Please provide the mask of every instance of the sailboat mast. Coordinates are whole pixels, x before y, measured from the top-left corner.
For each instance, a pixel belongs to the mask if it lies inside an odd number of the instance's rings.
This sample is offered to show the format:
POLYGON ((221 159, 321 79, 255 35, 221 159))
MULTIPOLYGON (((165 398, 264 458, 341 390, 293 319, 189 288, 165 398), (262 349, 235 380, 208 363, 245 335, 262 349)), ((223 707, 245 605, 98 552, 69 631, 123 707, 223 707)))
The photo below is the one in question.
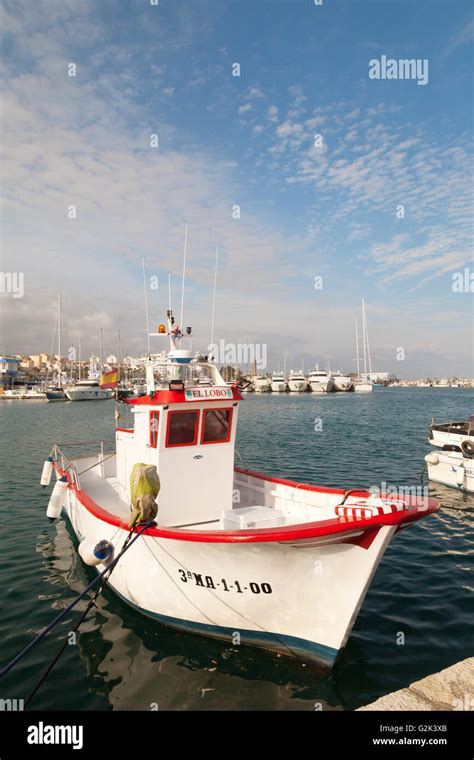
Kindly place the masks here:
POLYGON ((362 298, 362 319, 363 341, 363 350, 364 372, 364 381, 367 382, 367 364, 366 341, 366 334, 365 311, 365 302, 362 298))
POLYGON ((120 328, 118 331, 118 353, 117 360, 118 358, 117 365, 117 381, 121 380, 120 379, 121 351, 121 343, 120 328))
POLYGON ((58 297, 58 351, 59 357, 58 361, 59 365, 59 387, 61 387, 61 379, 62 375, 61 370, 61 293, 59 290, 58 297))
POLYGON ((372 369, 370 352, 369 343, 368 333, 367 322, 365 307, 365 302, 364 305, 364 312, 365 334, 367 347, 367 351, 369 370, 369 375, 373 374, 372 373, 372 369))
POLYGON ((355 326, 356 348, 356 352, 357 372, 357 376, 359 383, 360 381, 360 367, 359 346, 358 327, 358 323, 356 318, 355 322, 355 326))
POLYGON ((102 330, 102 326, 100 329, 100 346, 99 350, 100 356, 100 360, 101 366, 103 363, 103 347, 102 330))

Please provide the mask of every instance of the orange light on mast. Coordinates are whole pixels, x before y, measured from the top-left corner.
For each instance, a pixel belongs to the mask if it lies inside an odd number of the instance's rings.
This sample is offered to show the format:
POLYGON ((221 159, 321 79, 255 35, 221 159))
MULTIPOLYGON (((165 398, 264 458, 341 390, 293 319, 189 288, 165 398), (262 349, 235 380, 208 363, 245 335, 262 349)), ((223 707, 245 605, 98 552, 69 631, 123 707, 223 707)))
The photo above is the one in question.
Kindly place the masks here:
POLYGON ((160 334, 164 334, 166 333, 166 329, 164 324, 160 324, 158 328, 158 333, 160 334))

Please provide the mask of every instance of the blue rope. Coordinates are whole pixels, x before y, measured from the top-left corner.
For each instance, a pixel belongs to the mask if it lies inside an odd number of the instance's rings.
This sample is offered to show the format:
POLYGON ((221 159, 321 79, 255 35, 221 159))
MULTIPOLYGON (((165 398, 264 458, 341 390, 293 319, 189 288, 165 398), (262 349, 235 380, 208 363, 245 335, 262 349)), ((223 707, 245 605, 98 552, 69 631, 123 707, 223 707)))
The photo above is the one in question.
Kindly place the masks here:
POLYGON ((140 535, 149 527, 153 524, 153 520, 145 524, 137 533, 132 540, 124 546, 118 556, 99 574, 94 579, 78 597, 71 603, 44 629, 9 662, 0 672, 0 679, 9 673, 16 664, 38 643, 58 624, 99 581, 105 574, 111 572, 125 552, 130 548, 140 535))

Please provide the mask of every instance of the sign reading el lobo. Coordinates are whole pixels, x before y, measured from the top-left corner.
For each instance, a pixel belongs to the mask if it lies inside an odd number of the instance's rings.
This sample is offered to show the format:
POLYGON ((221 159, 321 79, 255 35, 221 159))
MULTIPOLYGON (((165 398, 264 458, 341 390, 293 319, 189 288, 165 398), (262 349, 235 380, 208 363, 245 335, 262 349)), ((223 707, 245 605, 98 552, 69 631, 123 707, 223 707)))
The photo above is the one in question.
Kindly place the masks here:
POLYGON ((233 393, 231 388, 215 386, 213 387, 193 387, 185 389, 185 397, 186 401, 218 400, 233 399, 233 393))

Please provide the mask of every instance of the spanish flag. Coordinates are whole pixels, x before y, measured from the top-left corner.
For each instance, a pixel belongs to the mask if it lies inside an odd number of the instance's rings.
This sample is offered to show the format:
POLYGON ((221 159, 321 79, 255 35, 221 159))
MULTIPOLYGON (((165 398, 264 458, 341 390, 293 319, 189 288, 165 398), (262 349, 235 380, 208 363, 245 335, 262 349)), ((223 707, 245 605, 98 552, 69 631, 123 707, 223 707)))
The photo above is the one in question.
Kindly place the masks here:
POLYGON ((99 384, 101 388, 116 388, 118 381, 118 373, 116 369, 110 371, 103 374, 100 378, 99 384))

